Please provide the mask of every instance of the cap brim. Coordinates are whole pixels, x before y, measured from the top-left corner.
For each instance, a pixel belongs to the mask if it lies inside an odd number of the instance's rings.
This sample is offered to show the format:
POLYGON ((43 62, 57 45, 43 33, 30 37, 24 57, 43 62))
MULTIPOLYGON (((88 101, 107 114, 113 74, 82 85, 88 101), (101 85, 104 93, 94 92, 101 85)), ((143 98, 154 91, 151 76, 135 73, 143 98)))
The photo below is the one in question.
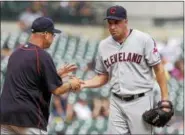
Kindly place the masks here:
POLYGON ((53 33, 61 33, 61 31, 57 29, 55 29, 54 28, 53 33))
POLYGON ((105 20, 109 19, 114 20, 123 20, 124 18, 117 17, 113 16, 109 16, 103 19, 105 20))

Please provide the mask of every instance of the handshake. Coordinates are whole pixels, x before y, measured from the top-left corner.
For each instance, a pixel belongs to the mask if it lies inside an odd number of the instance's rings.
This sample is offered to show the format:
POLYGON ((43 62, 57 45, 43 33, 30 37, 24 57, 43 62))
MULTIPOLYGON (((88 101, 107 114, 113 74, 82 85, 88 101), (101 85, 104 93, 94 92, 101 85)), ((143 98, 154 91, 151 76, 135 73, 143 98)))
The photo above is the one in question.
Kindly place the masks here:
POLYGON ((70 73, 76 70, 77 68, 78 67, 74 64, 66 64, 63 66, 61 66, 57 72, 60 77, 63 78, 68 76, 69 77, 70 77, 68 82, 69 86, 69 91, 76 92, 80 91, 83 87, 83 86, 85 83, 84 81, 74 76, 69 75, 69 73, 70 73))
POLYGON ((86 83, 84 81, 76 77, 71 77, 68 82, 70 86, 69 90, 73 92, 77 92, 81 90, 83 87, 83 85, 86 83))

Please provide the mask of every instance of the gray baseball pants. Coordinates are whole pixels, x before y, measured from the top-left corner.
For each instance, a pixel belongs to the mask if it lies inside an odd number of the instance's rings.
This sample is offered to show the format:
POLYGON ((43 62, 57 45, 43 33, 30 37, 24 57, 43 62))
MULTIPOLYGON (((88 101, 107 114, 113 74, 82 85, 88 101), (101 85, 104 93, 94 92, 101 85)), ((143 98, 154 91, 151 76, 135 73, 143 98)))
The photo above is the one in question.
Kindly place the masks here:
POLYGON ((153 102, 152 91, 145 93, 145 96, 137 98, 133 100, 129 101, 125 101, 120 99, 112 94, 110 98, 110 110, 109 119, 108 130, 108 134, 123 134, 127 135, 136 134, 140 134, 144 135, 145 134, 149 135, 153 134, 152 127, 152 126, 144 122, 142 118, 142 114, 147 110, 151 109, 153 106, 153 102))

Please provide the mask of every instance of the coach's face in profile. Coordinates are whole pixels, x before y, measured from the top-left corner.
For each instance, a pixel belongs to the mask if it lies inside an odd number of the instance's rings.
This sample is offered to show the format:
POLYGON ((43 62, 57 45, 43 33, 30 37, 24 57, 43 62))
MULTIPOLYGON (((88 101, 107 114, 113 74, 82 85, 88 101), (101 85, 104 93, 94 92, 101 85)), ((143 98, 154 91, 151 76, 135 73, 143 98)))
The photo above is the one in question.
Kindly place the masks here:
POLYGON ((45 32, 44 37, 44 48, 49 48, 53 41, 55 34, 51 32, 45 32))
POLYGON ((127 28, 128 22, 128 20, 126 19, 118 20, 108 19, 108 26, 110 34, 112 35, 114 39, 119 39, 123 38, 125 32, 127 28))

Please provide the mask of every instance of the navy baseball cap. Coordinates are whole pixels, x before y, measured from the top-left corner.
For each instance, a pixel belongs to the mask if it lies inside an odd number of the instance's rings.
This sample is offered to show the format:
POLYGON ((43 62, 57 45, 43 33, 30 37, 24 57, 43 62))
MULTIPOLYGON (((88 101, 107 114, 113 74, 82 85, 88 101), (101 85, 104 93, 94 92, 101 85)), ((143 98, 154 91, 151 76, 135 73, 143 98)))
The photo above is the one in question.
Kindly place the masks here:
POLYGON ((106 19, 105 17, 104 20, 108 19, 119 20, 127 19, 127 13, 126 9, 121 6, 113 6, 107 9, 106 19))
POLYGON ((39 32, 46 32, 57 33, 61 33, 61 31, 57 29, 54 28, 54 24, 53 20, 47 17, 38 17, 40 18, 35 19, 33 23, 32 24, 32 28, 31 26, 32 33, 39 32))

